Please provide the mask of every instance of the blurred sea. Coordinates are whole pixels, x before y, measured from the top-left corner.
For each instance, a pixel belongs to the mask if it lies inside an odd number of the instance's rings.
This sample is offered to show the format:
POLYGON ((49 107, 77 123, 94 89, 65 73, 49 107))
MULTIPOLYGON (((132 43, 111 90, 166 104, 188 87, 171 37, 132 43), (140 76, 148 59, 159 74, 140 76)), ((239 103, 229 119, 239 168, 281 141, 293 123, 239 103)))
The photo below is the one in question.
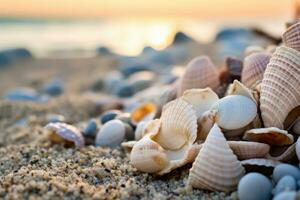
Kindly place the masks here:
POLYGON ((285 28, 284 23, 289 19, 281 18, 244 20, 244 19, 220 20, 170 19, 118 19, 108 20, 104 19, 90 20, 65 20, 43 19, 0 18, 0 49, 4 49, 18 47, 25 47, 32 51, 35 56, 40 57, 54 57, 91 56, 95 54, 95 49, 102 46, 109 47, 113 51, 121 54, 130 55, 136 55, 142 50, 144 46, 151 46, 157 49, 162 49, 171 43, 173 37, 178 30, 183 31, 195 39, 200 42, 211 42, 219 30, 225 27, 259 27, 267 31, 276 36, 279 36, 285 28))

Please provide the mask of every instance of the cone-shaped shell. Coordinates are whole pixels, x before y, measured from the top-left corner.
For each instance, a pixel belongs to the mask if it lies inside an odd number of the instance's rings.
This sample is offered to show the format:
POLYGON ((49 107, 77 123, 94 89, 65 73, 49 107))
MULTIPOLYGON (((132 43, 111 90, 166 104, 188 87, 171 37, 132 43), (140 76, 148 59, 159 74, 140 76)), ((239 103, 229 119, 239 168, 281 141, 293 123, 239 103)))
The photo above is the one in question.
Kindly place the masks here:
POLYGON ((203 113, 209 110, 218 100, 219 99, 217 94, 212 90, 210 88, 207 88, 203 89, 194 89, 186 90, 183 95, 182 98, 183 99, 192 105, 196 112, 196 114, 197 118, 201 117, 203 113))
POLYGON ((277 48, 275 53, 273 54, 264 74, 264 77, 261 84, 260 105, 261 113, 265 128, 266 127, 276 127, 282 129, 284 128, 284 122, 289 112, 300 104, 300 92, 299 88, 300 82, 300 53, 293 49, 286 47, 281 46, 277 48))
POLYGON ((180 98, 170 102, 164 106, 161 117, 161 127, 160 134, 155 135, 155 140, 165 149, 173 150, 177 150, 184 146, 187 143, 192 144, 196 140, 197 134, 197 120, 195 111, 192 106, 183 99, 180 98))
POLYGON ((263 78, 263 75, 268 63, 269 63, 271 56, 272 55, 266 52, 258 52, 260 53, 255 53, 250 55, 246 57, 244 61, 244 65, 241 78, 242 83, 246 85, 247 87, 252 88, 256 86, 263 78))
POLYGON ((231 95, 225 97, 221 99, 217 102, 214 105, 212 109, 216 114, 216 123, 221 127, 225 129, 230 130, 238 129, 244 127, 253 121, 257 114, 257 106, 255 102, 251 99, 247 97, 239 95, 231 95))
POLYGON ((253 129, 246 131, 245 135, 244 135, 243 139, 251 141, 266 143, 267 144, 279 146, 288 145, 292 144, 294 140, 292 135, 287 133, 287 131, 279 129, 275 127, 271 127, 269 128, 265 128, 253 129))
POLYGON ((204 88, 209 87, 213 89, 214 90, 216 90, 220 84, 219 76, 217 70, 214 65, 211 61, 209 57, 205 56, 195 57, 192 61, 191 60, 188 64, 186 70, 181 79, 180 86, 178 89, 178 96, 181 96, 185 90, 196 88, 204 88))
POLYGON ((137 107, 132 111, 131 116, 131 122, 135 125, 142 121, 147 121, 151 120, 155 117, 157 110, 157 106, 153 103, 143 103, 143 104, 137 107))
POLYGON ((219 127, 215 124, 211 130, 195 161, 190 171, 188 180, 188 184, 195 188, 199 188, 214 191, 230 191, 235 190, 240 178, 244 175, 245 171, 241 164, 233 153, 228 144, 219 127))
POLYGON ((261 158, 265 157, 268 153, 270 149, 270 146, 267 144, 255 142, 239 141, 228 141, 228 143, 230 147, 238 158, 240 160, 255 158, 261 158))
POLYGON ((168 163, 168 159, 165 151, 159 144, 154 141, 150 139, 150 135, 148 135, 143 138, 136 143, 133 147, 130 156, 130 160, 133 166, 137 168, 139 170, 143 172, 154 173, 159 171, 163 169, 168 163))
POLYGON ((283 35, 282 40, 283 38, 283 44, 284 42, 285 46, 292 48, 300 52, 300 22, 298 22, 289 27, 283 35))

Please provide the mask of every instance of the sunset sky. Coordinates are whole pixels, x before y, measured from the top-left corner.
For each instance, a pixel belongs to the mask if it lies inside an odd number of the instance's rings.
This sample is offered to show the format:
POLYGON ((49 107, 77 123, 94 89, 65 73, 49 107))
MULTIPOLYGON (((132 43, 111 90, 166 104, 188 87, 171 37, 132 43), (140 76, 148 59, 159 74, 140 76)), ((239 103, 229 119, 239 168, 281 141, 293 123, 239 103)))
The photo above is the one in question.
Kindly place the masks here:
POLYGON ((201 18, 212 17, 251 17, 255 16, 259 17, 284 16, 289 16, 292 12, 292 7, 295 0, 0 0, 0 16, 29 17, 89 17, 153 17, 197 17, 201 18))

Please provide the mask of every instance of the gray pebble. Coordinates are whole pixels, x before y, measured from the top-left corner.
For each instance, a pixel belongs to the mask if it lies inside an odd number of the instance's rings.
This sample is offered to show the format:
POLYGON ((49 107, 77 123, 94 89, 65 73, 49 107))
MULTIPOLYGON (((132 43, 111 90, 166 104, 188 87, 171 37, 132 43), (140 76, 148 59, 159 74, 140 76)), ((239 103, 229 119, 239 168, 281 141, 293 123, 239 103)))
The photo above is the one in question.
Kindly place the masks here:
POLYGON ((274 195, 275 196, 281 193, 281 192, 288 191, 293 191, 297 189, 296 181, 292 176, 288 175, 289 176, 285 176, 280 179, 277 184, 275 188, 273 193, 274 195))
POLYGON ((114 119, 119 115, 122 113, 118 110, 110 110, 108 111, 107 111, 101 114, 100 119, 101 123, 104 124, 109 121, 114 119))
POLYGON ((55 114, 48 114, 47 117, 47 122, 49 123, 64 122, 65 122, 65 117, 61 115, 55 114))
POLYGON ((292 176, 297 180, 299 180, 300 178, 300 172, 299 168, 296 167, 292 165, 288 164, 278 164, 274 169, 273 174, 273 178, 275 182, 277 182, 283 177, 287 175, 291 175, 292 176))
POLYGON ((91 119, 91 121, 90 119, 86 127, 83 132, 84 136, 95 136, 97 133, 98 129, 98 125, 95 119, 91 119))
POLYGON ((132 127, 132 126, 126 123, 124 123, 125 128, 126 132, 125 133, 125 137, 127 141, 131 141, 134 140, 135 137, 133 128, 132 127))
POLYGON ((283 192, 273 198, 273 200, 296 200, 297 196, 297 193, 294 191, 286 191, 288 192, 283 192))

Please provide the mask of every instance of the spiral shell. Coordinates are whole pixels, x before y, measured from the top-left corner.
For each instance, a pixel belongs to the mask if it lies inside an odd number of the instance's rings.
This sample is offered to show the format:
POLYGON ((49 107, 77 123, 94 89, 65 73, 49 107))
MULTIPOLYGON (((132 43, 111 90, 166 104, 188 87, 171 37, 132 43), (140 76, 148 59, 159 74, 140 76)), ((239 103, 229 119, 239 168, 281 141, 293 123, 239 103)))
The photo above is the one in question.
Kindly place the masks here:
POLYGON ((242 83, 246 85, 247 87, 252 88, 256 86, 263 78, 263 75, 268 63, 269 63, 271 56, 272 55, 266 52, 260 52, 258 53, 254 53, 246 57, 244 61, 244 67, 243 67, 241 79, 242 83))
POLYGON ((288 145, 292 144, 294 140, 292 135, 287 133, 287 131, 279 129, 275 127, 271 127, 269 128, 263 128, 253 129, 246 131, 245 135, 244 135, 243 139, 251 141, 266 143, 267 144, 279 146, 288 145))
POLYGON ((161 128, 160 133, 154 139, 165 149, 174 150, 178 150, 187 143, 192 143, 196 140, 197 134, 197 119, 195 111, 191 105, 182 99, 180 98, 170 102, 164 106, 161 117, 161 128))
POLYGON ((213 89, 214 90, 216 90, 220 84, 219 75, 214 65, 211 61, 209 57, 205 56, 195 57, 192 61, 191 60, 188 64, 186 70, 181 79, 180 85, 178 89, 178 96, 181 96, 185 90, 196 88, 204 88, 209 87, 213 89))
POLYGON ((270 61, 267 66, 261 86, 260 103, 261 114, 265 127, 276 127, 282 129, 284 128, 284 122, 290 111, 296 107, 300 105, 300 92, 299 88, 300 82, 300 53, 293 49, 286 47, 282 46, 277 48, 270 61))
POLYGON ((240 160, 255 158, 261 158, 265 157, 268 153, 270 149, 270 146, 267 144, 260 143, 256 142, 238 141, 228 141, 228 143, 230 147, 234 153, 238 158, 240 160))
POLYGON ((288 47, 292 48, 298 51, 300 51, 300 22, 298 22, 289 27, 283 35, 282 40, 283 38, 283 43, 288 47))
POLYGON ((194 110, 195 108, 197 118, 201 117, 203 113, 209 110, 213 105, 215 103, 219 100, 218 95, 209 88, 204 88, 206 89, 194 89, 186 90, 183 95, 182 98, 183 99, 192 105, 193 105, 194 110))
POLYGON ((244 175, 245 171, 241 164, 233 153, 228 144, 219 127, 215 124, 211 130, 195 161, 190 171, 188 180, 188 184, 195 188, 199 188, 214 191, 216 190, 221 191, 230 191, 235 190, 240 178, 244 175))

